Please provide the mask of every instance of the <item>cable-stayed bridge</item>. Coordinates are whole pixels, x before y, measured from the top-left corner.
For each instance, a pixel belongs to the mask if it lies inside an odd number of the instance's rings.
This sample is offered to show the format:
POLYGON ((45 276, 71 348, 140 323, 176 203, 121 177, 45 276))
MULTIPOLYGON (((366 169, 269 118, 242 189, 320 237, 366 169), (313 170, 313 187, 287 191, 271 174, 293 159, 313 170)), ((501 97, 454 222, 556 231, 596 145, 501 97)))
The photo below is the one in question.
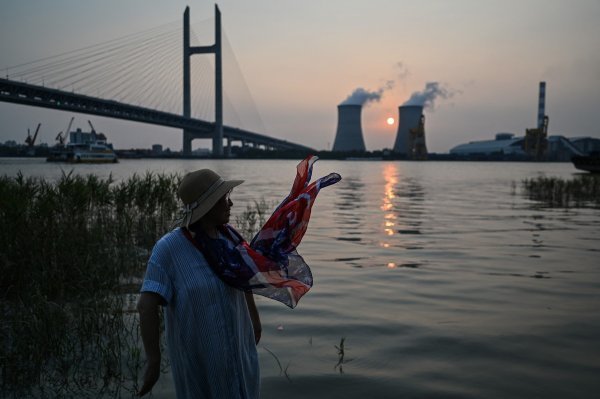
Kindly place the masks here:
POLYGON ((6 78, 0 78, 0 101, 159 125, 183 130, 183 152, 187 155, 191 154, 191 142, 195 139, 212 139, 214 156, 227 155, 233 141, 240 141, 243 145, 261 146, 267 149, 287 149, 311 151, 311 148, 241 128, 243 116, 264 132, 264 127, 226 37, 222 41, 219 9, 215 6, 215 44, 210 46, 191 46, 192 40, 199 42, 195 30, 190 26, 188 8, 184 14, 182 47, 181 22, 177 21, 148 30, 73 51, 6 68, 6 78), (234 84, 232 96, 223 90, 223 75, 234 84), (236 110, 231 101, 231 96, 246 106, 236 110), (191 57, 195 54, 214 54, 214 57, 191 57), (209 58, 214 58, 214 64, 209 63, 209 58))

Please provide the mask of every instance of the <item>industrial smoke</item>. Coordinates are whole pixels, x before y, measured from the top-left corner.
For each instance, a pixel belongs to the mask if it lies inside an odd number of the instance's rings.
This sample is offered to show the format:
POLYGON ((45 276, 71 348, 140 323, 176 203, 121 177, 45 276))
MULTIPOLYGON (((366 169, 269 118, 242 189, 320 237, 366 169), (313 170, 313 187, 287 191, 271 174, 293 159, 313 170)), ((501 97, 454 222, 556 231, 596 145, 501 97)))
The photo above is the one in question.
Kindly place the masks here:
POLYGON ((377 102, 380 100, 384 92, 393 88, 394 82, 390 80, 391 81, 386 82, 386 85, 382 87, 375 91, 370 91, 363 88, 358 88, 353 91, 340 105, 364 105, 374 101, 377 102))
POLYGON ((434 104, 435 100, 439 97, 444 99, 452 97, 454 93, 447 89, 441 86, 439 82, 428 82, 425 87, 423 91, 419 92, 414 92, 411 96, 402 106, 420 106, 426 109, 434 109, 434 104))

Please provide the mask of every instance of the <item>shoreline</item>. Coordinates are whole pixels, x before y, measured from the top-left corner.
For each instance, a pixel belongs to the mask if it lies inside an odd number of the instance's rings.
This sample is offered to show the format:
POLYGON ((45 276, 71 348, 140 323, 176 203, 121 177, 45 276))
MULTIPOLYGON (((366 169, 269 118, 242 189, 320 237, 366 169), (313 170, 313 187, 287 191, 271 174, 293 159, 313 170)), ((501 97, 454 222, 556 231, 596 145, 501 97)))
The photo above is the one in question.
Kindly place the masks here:
MULTIPOLYGON (((544 160, 538 161, 521 157, 482 156, 472 157, 463 157, 446 154, 429 154, 429 158, 425 160, 417 160, 396 156, 374 156, 371 154, 355 154, 349 155, 318 151, 314 153, 322 160, 363 161, 373 162, 378 161, 437 162, 439 161, 446 162, 511 162, 534 163, 571 163, 571 160, 544 160)), ((266 152, 258 154, 237 154, 233 156, 225 157, 199 156, 191 155, 192 156, 174 155, 151 155, 147 154, 125 155, 118 153, 122 150, 116 150, 119 159, 137 160, 160 159, 173 159, 212 160, 216 159, 229 160, 297 160, 305 158, 305 154, 270 154, 266 152)), ((47 155, 0 154, 0 158, 39 159, 46 159, 47 155)))

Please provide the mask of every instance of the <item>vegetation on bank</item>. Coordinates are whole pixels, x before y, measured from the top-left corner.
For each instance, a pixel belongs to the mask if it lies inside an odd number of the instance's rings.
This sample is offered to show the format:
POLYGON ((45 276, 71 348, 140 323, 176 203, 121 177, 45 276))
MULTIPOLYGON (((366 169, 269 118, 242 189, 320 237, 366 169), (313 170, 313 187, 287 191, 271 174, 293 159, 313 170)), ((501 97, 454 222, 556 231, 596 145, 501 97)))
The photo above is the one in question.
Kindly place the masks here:
POLYGON ((530 199, 541 203, 546 206, 553 207, 600 207, 600 175, 588 174, 581 174, 571 179, 566 179, 555 177, 540 177, 522 180, 522 185, 525 195, 530 199))
POLYGON ((126 295, 128 282, 139 289, 139 276, 143 273, 149 252, 156 241, 172 224, 178 207, 174 193, 179 181, 176 175, 136 175, 119 183, 91 175, 86 177, 65 174, 57 183, 50 183, 41 179, 0 176, 0 301, 3 317, 0 336, 0 397, 97 397, 103 394, 118 395, 123 389, 133 391, 143 362, 139 345, 139 332, 130 296, 126 295), (131 279, 138 275, 138 283, 131 279))
MULTIPOLYGON (((55 183, 35 178, 0 176, 0 297, 3 319, 0 329, 0 398, 39 397, 119 397, 127 393, 134 394, 144 365, 144 358, 139 334, 139 324, 135 305, 137 294, 150 252, 157 239, 174 226, 180 207, 175 193, 182 176, 147 173, 118 182, 93 176, 65 174, 55 183)), ((249 237, 264 224, 268 204, 262 200, 247 207, 236 219, 236 225, 245 237, 249 237)))

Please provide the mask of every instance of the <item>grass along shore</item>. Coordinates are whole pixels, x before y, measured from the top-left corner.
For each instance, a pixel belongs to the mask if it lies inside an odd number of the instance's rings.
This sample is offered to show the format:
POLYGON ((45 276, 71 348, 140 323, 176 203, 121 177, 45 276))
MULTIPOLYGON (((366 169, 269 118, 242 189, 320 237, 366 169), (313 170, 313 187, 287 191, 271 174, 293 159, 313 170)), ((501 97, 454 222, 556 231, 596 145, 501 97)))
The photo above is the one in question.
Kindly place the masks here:
POLYGON ((142 275, 150 251, 156 240, 167 231, 176 216, 178 205, 174 194, 180 178, 176 175, 136 175, 119 183, 91 175, 84 177, 65 173, 55 184, 34 178, 16 177, 0 177, 0 281, 3 322, 0 331, 0 397, 55 397, 118 396, 125 390, 133 392, 143 361, 139 347, 139 333, 135 314, 130 312, 132 299, 124 292, 132 277, 142 275))
MULTIPOLYGON (((56 183, 34 178, 0 176, 0 281, 3 322, 0 328, 0 398, 40 397, 119 397, 134 393, 144 365, 138 317, 135 307, 137 295, 149 255, 157 239, 172 228, 180 207, 175 193, 182 176, 175 174, 154 174, 148 173, 117 182, 92 175, 84 176, 64 174, 56 183)), ((264 223, 268 204, 263 200, 249 205, 235 221, 237 229, 248 239, 264 223)), ((163 370, 169 365, 165 351, 163 370)))
POLYGON ((524 195, 530 199, 549 207, 600 207, 600 175, 588 174, 581 174, 571 179, 566 179, 555 177, 538 177, 530 179, 523 179, 522 186, 524 195))

